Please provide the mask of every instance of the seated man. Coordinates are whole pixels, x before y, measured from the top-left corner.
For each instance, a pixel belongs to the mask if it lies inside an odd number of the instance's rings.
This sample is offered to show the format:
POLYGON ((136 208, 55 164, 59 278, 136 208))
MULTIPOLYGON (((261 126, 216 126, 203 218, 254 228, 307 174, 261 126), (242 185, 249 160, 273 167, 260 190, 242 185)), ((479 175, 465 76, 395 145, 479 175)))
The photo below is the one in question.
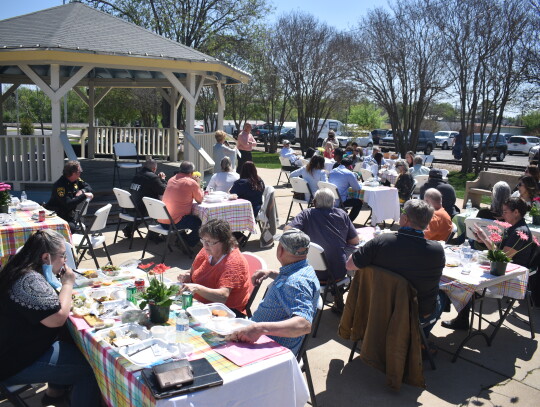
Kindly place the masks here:
POLYGON ((371 169, 370 165, 377 164, 379 167, 386 164, 385 158, 381 157, 378 161, 375 156, 379 157, 379 154, 383 155, 382 154, 379 148, 375 147, 373 147, 372 153, 370 156, 366 156, 364 159, 364 168, 371 169))
MULTIPOLYGON (((358 249, 347 261, 347 270, 353 270, 370 265, 382 267, 406 278, 417 291, 419 316, 422 322, 439 318, 448 298, 439 292, 439 282, 445 263, 445 256, 443 247, 437 242, 426 240, 423 232, 429 223, 434 210, 426 202, 414 199, 405 202, 399 223, 400 227, 397 233, 381 234, 358 249)), ((425 330, 426 336, 434 325, 430 325, 425 330)))
POLYGON ((414 157, 413 162, 413 167, 409 169, 409 173, 413 178, 419 175, 428 175, 430 171, 431 170, 427 167, 423 166, 423 159, 422 157, 418 155, 414 157))
MULTIPOLYGON (((139 213, 143 217, 148 215, 147 211, 142 199, 144 197, 148 197, 156 199, 160 199, 164 193, 167 184, 165 174, 162 172, 156 175, 157 167, 157 162, 151 158, 146 160, 141 170, 136 174, 132 180, 129 191, 133 202, 139 213)), ((132 232, 132 224, 130 224, 123 229, 125 237, 130 237, 132 232)), ((136 211, 132 210, 128 212, 133 216, 136 216, 136 211)))
MULTIPOLYGON (((340 148, 336 148, 334 151, 334 157, 335 162, 332 168, 334 169, 338 167, 342 164, 341 163, 344 157, 344 150, 340 148)), ((351 161, 352 164, 352 161, 350 157, 347 158, 351 161)))
POLYGON ((290 147, 290 141, 288 140, 283 140, 283 147, 280 152, 280 156, 286 158, 288 158, 291 164, 297 167, 302 167, 301 156, 295 153, 290 147))
POLYGON ((360 183, 359 183, 355 174, 346 167, 351 167, 351 160, 344 158, 339 166, 330 172, 329 177, 329 182, 336 185, 338 192, 345 207, 352 207, 349 216, 350 220, 354 222, 362 207, 363 201, 356 198, 348 198, 348 190, 350 186, 355 191, 359 191, 362 187, 360 183))
POLYGON ((306 261, 310 241, 309 236, 297 229, 289 229, 280 236, 277 251, 277 258, 281 265, 279 272, 272 270, 259 270, 252 276, 252 280, 255 285, 259 284, 265 279, 270 277, 275 279, 252 318, 253 324, 234 332, 228 339, 235 341, 254 342, 258 340, 261 335, 267 335, 283 346, 288 348, 296 355, 302 343, 303 336, 311 332, 311 324, 315 315, 320 294, 320 285, 313 269, 306 261))
POLYGON ((64 165, 63 174, 53 185, 51 197, 45 206, 48 210, 54 211, 69 224, 72 234, 76 231, 77 227, 76 223, 76 209, 79 204, 83 203, 86 199, 90 200, 93 198, 92 189, 89 184, 83 181, 80 177, 82 170, 79 161, 69 161, 64 165))
MULTIPOLYGON (((193 200, 198 203, 202 203, 203 193, 198 182, 193 178, 194 167, 193 163, 187 161, 183 161, 180 166, 178 173, 169 179, 163 196, 163 200, 172 219, 178 229, 190 229, 191 233, 187 234, 185 237, 187 244, 192 247, 199 243, 199 236, 198 231, 202 222, 197 216, 191 215, 193 200)), ((164 228, 169 229, 170 219, 159 219, 158 221, 164 228)))
POLYGON ((455 204, 456 202, 456 195, 455 190, 453 186, 444 181, 441 170, 435 169, 430 169, 429 174, 428 181, 420 189, 420 199, 424 199, 424 195, 426 190, 431 188, 435 188, 441 193, 442 197, 442 204, 443 208, 447 211, 451 218, 456 215, 459 211, 455 204))
POLYGON ((442 206, 442 195, 437 189, 431 188, 426 191, 424 198, 425 201, 434 208, 434 212, 430 222, 424 233, 425 238, 429 240, 446 241, 448 238, 453 228, 452 221, 446 210, 442 206))

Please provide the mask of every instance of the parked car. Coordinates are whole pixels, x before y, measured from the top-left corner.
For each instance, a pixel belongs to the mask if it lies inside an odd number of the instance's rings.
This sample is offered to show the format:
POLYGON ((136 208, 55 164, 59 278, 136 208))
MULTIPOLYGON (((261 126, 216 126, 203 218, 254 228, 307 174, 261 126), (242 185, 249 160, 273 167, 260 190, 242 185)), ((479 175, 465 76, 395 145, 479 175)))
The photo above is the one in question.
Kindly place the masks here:
POLYGON ((497 161, 503 161, 506 155, 508 150, 508 146, 505 139, 503 135, 497 134, 493 134, 489 142, 490 143, 485 144, 488 138, 488 134, 474 133, 473 138, 473 154, 478 160, 482 160, 485 154, 488 154, 492 156, 495 156, 497 161), (482 140, 482 147, 480 150, 480 143, 482 140))
MULTIPOLYGON (((416 151, 423 151, 424 155, 429 155, 434 150, 436 145, 436 141, 434 133, 430 131, 426 130, 420 130, 416 147, 416 151)), ((380 140, 379 145, 384 153, 391 150, 395 150, 395 144, 393 135, 391 130, 389 130, 384 138, 380 140)), ((409 136, 411 134, 409 130, 409 136)))
POLYGON ((296 129, 292 127, 283 127, 279 136, 279 141, 281 144, 285 140, 289 140, 292 145, 296 144, 296 129))
POLYGON ((374 144, 374 140, 369 132, 367 132, 367 134, 350 139, 352 140, 350 141, 355 142, 361 147, 366 148, 372 148, 374 144))
POLYGON ((435 133, 436 145, 436 147, 440 147, 444 150, 448 150, 453 145, 455 137, 459 134, 457 131, 439 131, 435 133))
POLYGON ((540 138, 532 136, 526 136, 520 135, 518 136, 512 136, 508 141, 508 154, 511 155, 515 153, 517 154, 521 153, 527 155, 533 146, 540 144, 540 138))
POLYGON ((380 139, 386 136, 388 130, 384 129, 376 129, 372 131, 371 134, 373 141, 374 144, 379 144, 380 139))
POLYGON ((533 147, 532 147, 529 152, 529 163, 532 163, 533 161, 538 162, 540 157, 540 145, 538 145, 533 147))
POLYGON ((514 136, 514 134, 510 133, 499 133, 500 135, 504 137, 505 141, 508 143, 510 138, 514 136))

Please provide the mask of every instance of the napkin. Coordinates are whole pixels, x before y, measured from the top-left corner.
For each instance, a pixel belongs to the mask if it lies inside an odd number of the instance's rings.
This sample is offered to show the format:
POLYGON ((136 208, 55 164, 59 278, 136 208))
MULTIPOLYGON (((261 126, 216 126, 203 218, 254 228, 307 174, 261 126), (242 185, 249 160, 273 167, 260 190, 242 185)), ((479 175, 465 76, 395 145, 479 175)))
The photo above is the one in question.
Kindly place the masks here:
POLYGON ((266 336, 262 336, 254 343, 245 343, 229 342, 222 346, 212 349, 239 366, 244 366, 271 357, 288 352, 290 350, 282 346, 266 336))

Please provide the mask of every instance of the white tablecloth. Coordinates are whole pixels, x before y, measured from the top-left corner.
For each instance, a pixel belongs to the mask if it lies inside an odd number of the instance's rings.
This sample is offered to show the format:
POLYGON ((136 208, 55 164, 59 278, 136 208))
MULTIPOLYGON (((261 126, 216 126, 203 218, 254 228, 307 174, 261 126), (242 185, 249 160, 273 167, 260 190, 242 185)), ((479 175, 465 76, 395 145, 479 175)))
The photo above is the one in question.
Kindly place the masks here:
POLYGON ((325 167, 324 167, 326 172, 329 173, 332 171, 333 167, 334 163, 335 165, 335 160, 331 159, 325 158, 325 167))
POLYGON ((372 209, 372 215, 371 224, 375 225, 389 219, 399 222, 400 210, 398 192, 396 188, 383 186, 375 187, 363 186, 361 191, 364 191, 363 199, 372 209))
POLYGON ((156 405, 160 407, 210 407, 223 406, 246 407, 271 407, 280 406, 303 407, 309 399, 309 392, 301 371, 294 355, 291 352, 246 366, 229 373, 223 376, 224 385, 182 396, 159 400, 156 405))

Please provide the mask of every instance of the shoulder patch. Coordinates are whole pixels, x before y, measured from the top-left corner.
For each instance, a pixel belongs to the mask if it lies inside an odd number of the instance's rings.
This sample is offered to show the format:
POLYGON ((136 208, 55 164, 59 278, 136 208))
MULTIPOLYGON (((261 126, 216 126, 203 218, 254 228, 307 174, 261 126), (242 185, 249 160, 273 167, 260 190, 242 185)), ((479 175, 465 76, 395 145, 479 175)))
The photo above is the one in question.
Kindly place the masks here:
POLYGON ((64 197, 65 195, 65 188, 63 187, 58 187, 60 188, 56 188, 58 189, 56 190, 59 197, 64 197))

